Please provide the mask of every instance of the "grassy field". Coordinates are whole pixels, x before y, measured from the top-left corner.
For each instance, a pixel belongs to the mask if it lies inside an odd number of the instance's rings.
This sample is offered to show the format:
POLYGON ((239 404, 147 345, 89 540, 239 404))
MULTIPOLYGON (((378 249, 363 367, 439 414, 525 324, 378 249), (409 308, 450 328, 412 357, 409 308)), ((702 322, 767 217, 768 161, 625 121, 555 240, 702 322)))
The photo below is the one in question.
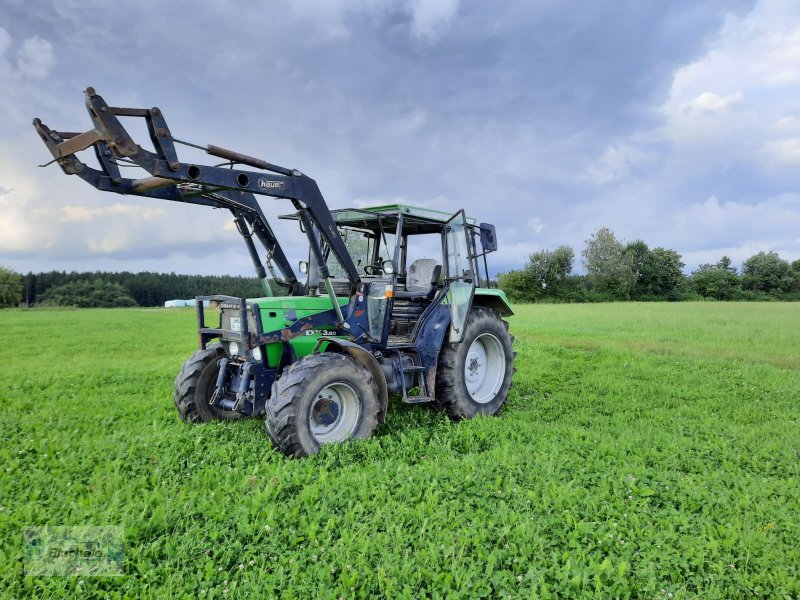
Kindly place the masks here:
POLYGON ((271 449, 260 421, 187 426, 178 420, 171 399, 173 377, 196 342, 193 312, 180 310, 0 311, 0 420, 2 475, 0 479, 0 595, 13 598, 79 596, 239 598, 440 597, 478 598, 574 596, 673 598, 799 597, 800 585, 800 304, 685 304, 523 305, 511 322, 519 356, 515 385, 503 416, 453 424, 436 411, 392 402, 387 421, 372 440, 325 448, 320 455, 300 461, 286 459, 271 449), (118 578, 23 577, 23 526, 44 525, 124 525, 126 575, 118 578))

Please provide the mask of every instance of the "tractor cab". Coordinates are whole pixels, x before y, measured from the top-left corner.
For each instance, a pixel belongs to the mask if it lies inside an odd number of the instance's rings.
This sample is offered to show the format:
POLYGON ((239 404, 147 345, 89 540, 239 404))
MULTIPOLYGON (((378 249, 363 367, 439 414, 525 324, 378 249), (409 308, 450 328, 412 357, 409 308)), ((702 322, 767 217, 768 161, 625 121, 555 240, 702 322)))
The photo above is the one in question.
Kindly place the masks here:
MULTIPOLYGON (((419 325, 427 309, 434 306, 442 306, 451 316, 451 337, 458 337, 476 289, 488 291, 491 287, 486 255, 496 249, 494 226, 486 223, 476 224, 475 219, 465 217, 463 210, 451 215, 442 211, 404 205, 386 205, 367 208, 350 208, 330 211, 369 297, 370 335, 378 345, 391 347, 411 345, 420 330, 419 325)), ((347 295, 351 284, 346 271, 328 244, 321 243, 322 257, 330 274, 333 290, 338 295, 347 295)), ((307 275, 306 289, 309 295, 327 295, 326 289, 320 285, 319 264, 311 251, 308 261, 301 261, 300 271, 307 275)), ((298 215, 285 215, 279 218, 297 220, 298 215)))

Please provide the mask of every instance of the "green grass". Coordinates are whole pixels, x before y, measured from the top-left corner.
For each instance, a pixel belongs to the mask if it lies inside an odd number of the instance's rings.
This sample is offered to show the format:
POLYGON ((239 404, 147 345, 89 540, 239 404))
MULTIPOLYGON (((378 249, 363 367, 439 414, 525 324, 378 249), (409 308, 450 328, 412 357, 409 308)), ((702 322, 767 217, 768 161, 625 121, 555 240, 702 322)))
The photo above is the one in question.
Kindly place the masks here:
POLYGON ((799 597, 800 582, 800 304, 681 304, 523 305, 511 322, 518 352, 515 385, 503 416, 453 424, 436 411, 392 402, 387 421, 372 440, 324 448, 320 455, 299 461, 286 459, 271 449, 260 420, 189 427, 178 420, 171 401, 172 378, 196 342, 193 312, 161 310, 0 311, 0 423, 2 474, 0 481, 0 594, 6 597, 118 596, 123 597, 464 597, 624 596, 655 598, 799 597), (124 525, 126 576, 117 578, 23 577, 23 527, 45 525, 124 525))

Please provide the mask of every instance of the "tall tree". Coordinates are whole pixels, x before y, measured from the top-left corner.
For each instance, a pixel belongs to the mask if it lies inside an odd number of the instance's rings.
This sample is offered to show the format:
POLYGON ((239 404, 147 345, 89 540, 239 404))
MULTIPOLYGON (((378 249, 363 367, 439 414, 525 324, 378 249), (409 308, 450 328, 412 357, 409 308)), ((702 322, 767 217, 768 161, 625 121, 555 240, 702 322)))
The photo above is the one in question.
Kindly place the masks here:
POLYGON ((647 244, 641 240, 636 240, 625 245, 624 253, 630 260, 633 271, 636 278, 632 292, 631 297, 635 299, 640 298, 649 294, 649 270, 650 250, 647 244))
POLYGON ((558 286, 572 271, 574 259, 574 251, 571 247, 562 245, 553 251, 541 250, 530 255, 526 270, 538 291, 544 295, 554 295, 558 286))
POLYGON ((740 290, 741 286, 740 277, 730 270, 717 265, 707 264, 702 264, 691 274, 691 283, 693 288, 696 293, 704 297, 711 297, 721 300, 730 300, 740 295, 740 290))
POLYGON ((13 307, 20 303, 22 288, 22 279, 20 275, 14 271, 4 267, 0 267, 0 308, 13 307))
POLYGON ((629 259, 636 278, 631 297, 635 299, 658 297, 672 299, 677 299, 678 289, 684 281, 684 276, 682 270, 685 265, 681 260, 681 256, 676 251, 658 247, 651 250, 643 240, 636 240, 626 245, 624 251, 629 259))
POLYGON ((636 274, 633 262, 633 256, 625 251, 625 247, 616 237, 610 229, 604 227, 595 231, 586 242, 586 246, 582 252, 585 267, 589 275, 590 281, 601 291, 608 293, 612 298, 622 300, 629 299, 636 283, 636 274))
POLYGON ((674 250, 659 247, 652 249, 649 262, 650 282, 650 291, 653 295, 671 298, 685 285, 686 278, 682 272, 685 265, 680 254, 674 250))
POLYGON ((762 251, 746 260, 742 265, 743 285, 744 289, 769 293, 790 291, 794 285, 795 278, 789 263, 779 257, 777 253, 771 251, 766 253, 762 251))
POLYGON ((731 272, 736 274, 737 270, 732 264, 732 260, 726 255, 724 255, 717 264, 717 267, 731 272))
POLYGON ((641 278, 647 268, 647 263, 650 254, 650 250, 647 244, 642 240, 635 240, 625 245, 624 251, 630 258, 632 268, 637 278, 641 278))

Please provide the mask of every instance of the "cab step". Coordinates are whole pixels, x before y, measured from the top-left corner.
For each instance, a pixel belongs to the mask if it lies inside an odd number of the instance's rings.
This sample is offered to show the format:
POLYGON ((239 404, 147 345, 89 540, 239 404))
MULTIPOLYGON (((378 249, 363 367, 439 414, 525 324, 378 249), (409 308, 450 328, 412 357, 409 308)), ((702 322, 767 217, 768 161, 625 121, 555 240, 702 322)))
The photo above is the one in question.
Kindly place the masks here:
POLYGON ((431 398, 428 396, 405 396, 403 399, 404 402, 410 404, 420 404, 430 402, 431 398))

